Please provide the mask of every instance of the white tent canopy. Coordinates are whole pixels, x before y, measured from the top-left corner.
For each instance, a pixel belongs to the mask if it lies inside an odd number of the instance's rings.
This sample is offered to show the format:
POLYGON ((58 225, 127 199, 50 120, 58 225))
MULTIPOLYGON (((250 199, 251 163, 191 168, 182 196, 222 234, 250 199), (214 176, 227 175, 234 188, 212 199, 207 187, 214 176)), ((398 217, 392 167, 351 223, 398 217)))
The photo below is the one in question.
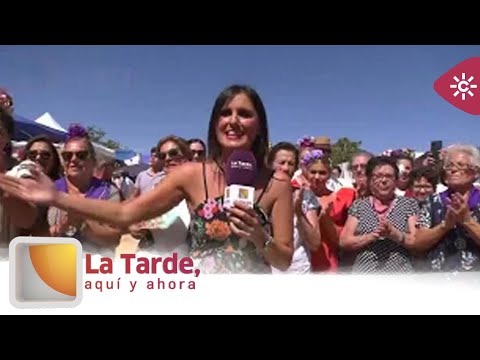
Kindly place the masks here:
MULTIPOLYGON (((66 133, 68 131, 60 125, 53 117, 48 111, 41 116, 36 119, 35 122, 56 130, 61 131, 66 133)), ((108 148, 99 144, 93 143, 98 160, 104 160, 102 159, 108 160, 115 159, 115 151, 108 148)), ((16 142, 13 144, 14 150, 23 148, 27 142, 16 142)), ((57 148, 61 148, 64 144, 56 144, 57 148)))
POLYGON ((67 130, 62 127, 50 114, 50 113, 47 112, 35 120, 35 122, 62 132, 67 132, 67 130))

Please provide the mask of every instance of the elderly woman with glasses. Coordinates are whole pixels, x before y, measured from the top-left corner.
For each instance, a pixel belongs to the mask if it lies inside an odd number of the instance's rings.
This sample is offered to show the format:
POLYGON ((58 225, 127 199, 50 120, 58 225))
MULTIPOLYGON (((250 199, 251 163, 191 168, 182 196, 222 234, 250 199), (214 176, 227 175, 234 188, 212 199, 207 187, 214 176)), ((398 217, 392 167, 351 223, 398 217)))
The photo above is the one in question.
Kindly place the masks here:
POLYGON ((352 269, 353 273, 408 273, 413 272, 409 249, 415 238, 415 229, 419 207, 417 202, 413 199, 395 195, 396 183, 399 176, 399 171, 395 159, 387 156, 380 156, 371 158, 367 163, 366 172, 370 196, 356 200, 350 208, 347 221, 340 236, 340 246, 348 251, 356 251, 356 256, 352 269))
POLYGON ((428 270, 437 272, 446 271, 480 271, 480 190, 473 185, 480 173, 480 152, 476 146, 457 144, 447 148, 444 157, 444 180, 449 189, 428 199, 428 211, 423 212, 419 218, 417 236, 414 246, 417 251, 428 251, 428 270))
MULTIPOLYGON (((84 198, 118 202, 120 201, 119 191, 114 184, 95 178, 94 173, 96 166, 96 158, 94 146, 89 139, 87 130, 75 124, 69 127, 68 139, 61 152, 61 156, 64 163, 65 175, 55 182, 55 187, 57 191, 68 194, 74 198, 84 198)), ((48 215, 51 236, 60 236, 73 237, 81 241, 85 251, 91 253, 101 253, 107 256, 113 256, 113 249, 118 243, 121 231, 104 224, 83 218, 73 211, 64 211, 54 207, 50 207, 48 215)))

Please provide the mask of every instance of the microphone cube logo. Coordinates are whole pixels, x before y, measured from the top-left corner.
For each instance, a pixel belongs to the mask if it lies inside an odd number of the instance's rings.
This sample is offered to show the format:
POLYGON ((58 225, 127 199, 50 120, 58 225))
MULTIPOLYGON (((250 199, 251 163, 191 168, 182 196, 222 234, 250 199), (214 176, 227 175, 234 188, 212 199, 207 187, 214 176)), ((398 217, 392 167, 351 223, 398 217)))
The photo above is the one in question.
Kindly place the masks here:
POLYGON ((9 244, 10 278, 10 303, 17 308, 57 308, 74 307, 80 304, 82 296, 82 281, 83 265, 82 246, 78 240, 70 238, 17 237, 9 244))
POLYGON ((480 115, 480 90, 478 86, 480 82, 480 57, 473 57, 458 64, 448 71, 435 81, 434 88, 437 93, 448 102, 459 109, 471 115, 480 115))

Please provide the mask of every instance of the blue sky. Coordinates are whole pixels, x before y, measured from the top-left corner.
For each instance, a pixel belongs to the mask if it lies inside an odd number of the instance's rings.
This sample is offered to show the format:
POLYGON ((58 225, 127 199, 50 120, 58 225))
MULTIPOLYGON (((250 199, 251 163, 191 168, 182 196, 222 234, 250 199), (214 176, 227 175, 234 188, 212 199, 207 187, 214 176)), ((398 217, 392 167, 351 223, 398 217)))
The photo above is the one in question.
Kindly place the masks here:
POLYGON ((134 150, 145 152, 163 136, 171 134, 206 139, 209 116, 216 97, 223 88, 233 83, 250 84, 258 90, 266 105, 271 139, 274 143, 283 140, 295 142, 302 135, 327 135, 334 141, 343 136, 363 142, 363 147, 376 153, 389 148, 409 147, 420 150, 428 149, 430 140, 441 139, 447 144, 457 142, 480 144, 480 116, 469 115, 453 107, 434 92, 433 82, 454 65, 472 56, 480 56, 480 46, 223 46, 0 46, 0 85, 10 90, 16 100, 16 113, 34 119, 48 111, 65 128, 72 122, 98 126, 107 132, 107 136, 134 150))

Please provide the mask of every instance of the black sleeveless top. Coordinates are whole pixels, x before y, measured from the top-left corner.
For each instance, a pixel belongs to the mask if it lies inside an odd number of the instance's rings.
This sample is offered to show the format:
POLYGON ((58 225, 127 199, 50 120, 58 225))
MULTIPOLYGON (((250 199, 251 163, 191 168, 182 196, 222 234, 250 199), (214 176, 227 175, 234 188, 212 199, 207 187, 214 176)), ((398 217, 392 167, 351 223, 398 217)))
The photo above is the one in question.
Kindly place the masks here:
MULTIPOLYGON (((223 196, 213 198, 209 197, 206 179, 205 163, 203 163, 203 174, 205 194, 205 200, 192 211, 188 239, 190 250, 190 256, 196 261, 196 265, 203 273, 230 274, 253 273, 258 274, 271 272, 270 268, 253 243, 247 239, 240 239, 233 234, 228 223, 227 214, 223 207, 223 196)), ((268 217, 258 204, 264 194, 265 188, 255 203, 254 207, 264 228, 271 234, 271 227, 268 217)))

